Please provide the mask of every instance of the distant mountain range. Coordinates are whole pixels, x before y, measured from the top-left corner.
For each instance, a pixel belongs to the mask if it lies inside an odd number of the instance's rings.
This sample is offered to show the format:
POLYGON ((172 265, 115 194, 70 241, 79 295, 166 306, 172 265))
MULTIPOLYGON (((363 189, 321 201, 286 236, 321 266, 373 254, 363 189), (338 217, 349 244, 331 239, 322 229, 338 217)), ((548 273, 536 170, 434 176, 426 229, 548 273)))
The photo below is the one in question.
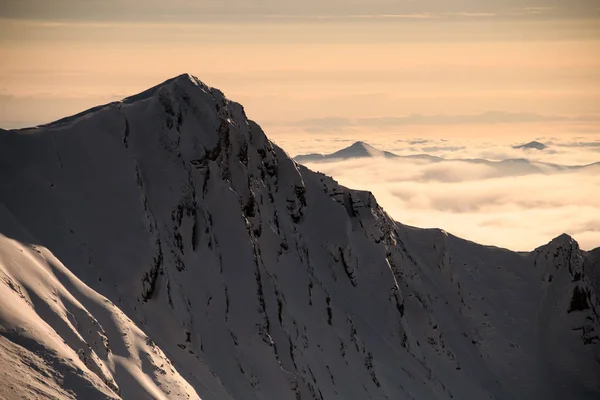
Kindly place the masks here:
MULTIPOLYGON (((600 167, 600 162, 584 165, 567 166, 558 164, 534 161, 523 158, 517 158, 498 161, 492 161, 484 159, 447 159, 427 154, 403 155, 398 155, 391 152, 380 150, 362 141, 358 141, 348 147, 342 149, 330 154, 314 154, 299 155, 294 158, 298 163, 308 163, 336 161, 345 160, 367 158, 380 158, 400 160, 418 160, 427 161, 433 163, 456 162, 485 165, 495 169, 500 175, 515 175, 543 173, 564 172, 593 167, 600 167)), ((537 142, 531 142, 515 148, 530 148, 541 149, 544 144, 537 142)))

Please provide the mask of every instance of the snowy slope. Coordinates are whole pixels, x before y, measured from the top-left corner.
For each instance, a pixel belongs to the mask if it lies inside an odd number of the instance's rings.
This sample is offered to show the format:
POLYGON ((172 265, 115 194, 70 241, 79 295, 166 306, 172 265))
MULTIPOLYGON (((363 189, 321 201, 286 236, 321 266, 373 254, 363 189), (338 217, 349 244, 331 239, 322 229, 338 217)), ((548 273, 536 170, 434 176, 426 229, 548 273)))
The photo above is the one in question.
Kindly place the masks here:
POLYGON ((182 75, 136 96, 34 129, 0 132, 0 337, 0 396, 11 399, 28 392, 30 398, 95 398, 309 399, 596 398, 600 395, 600 345, 598 253, 583 253, 571 238, 563 236, 527 255, 467 242, 437 230, 421 230, 392 222, 370 193, 345 189, 329 178, 298 165, 266 138, 259 126, 246 118, 242 107, 188 75, 182 75))

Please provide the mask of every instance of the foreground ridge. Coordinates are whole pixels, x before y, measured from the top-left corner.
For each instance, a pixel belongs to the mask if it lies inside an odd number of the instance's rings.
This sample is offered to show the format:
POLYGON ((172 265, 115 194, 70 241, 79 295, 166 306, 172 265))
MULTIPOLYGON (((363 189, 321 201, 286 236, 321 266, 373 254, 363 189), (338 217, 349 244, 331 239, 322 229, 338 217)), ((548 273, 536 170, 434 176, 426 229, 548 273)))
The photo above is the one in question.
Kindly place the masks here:
POLYGON ((370 193, 343 188, 331 178, 300 166, 267 138, 259 126, 247 118, 242 107, 186 73, 135 96, 34 129, 0 133, 0 397, 57 398, 348 399, 564 399, 596 399, 600 394, 599 250, 584 252, 566 234, 529 253, 518 253, 461 240, 441 230, 411 228, 390 219, 370 193))

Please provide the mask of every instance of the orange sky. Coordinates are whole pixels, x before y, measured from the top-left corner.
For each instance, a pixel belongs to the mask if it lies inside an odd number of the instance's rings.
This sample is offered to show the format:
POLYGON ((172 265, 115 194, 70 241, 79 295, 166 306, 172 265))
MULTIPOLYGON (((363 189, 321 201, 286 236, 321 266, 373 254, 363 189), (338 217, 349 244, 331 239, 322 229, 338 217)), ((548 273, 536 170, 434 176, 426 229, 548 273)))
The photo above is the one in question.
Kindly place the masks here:
POLYGON ((223 90, 227 96, 244 104, 250 117, 268 126, 283 126, 290 121, 330 117, 396 117, 411 114, 474 114, 494 110, 571 116, 600 113, 600 25, 594 20, 484 20, 405 20, 366 18, 362 20, 288 20, 270 19, 265 22, 214 23, 54 21, 3 19, 0 25, 0 126, 15 127, 45 122, 132 94, 177 74, 188 72, 223 90))

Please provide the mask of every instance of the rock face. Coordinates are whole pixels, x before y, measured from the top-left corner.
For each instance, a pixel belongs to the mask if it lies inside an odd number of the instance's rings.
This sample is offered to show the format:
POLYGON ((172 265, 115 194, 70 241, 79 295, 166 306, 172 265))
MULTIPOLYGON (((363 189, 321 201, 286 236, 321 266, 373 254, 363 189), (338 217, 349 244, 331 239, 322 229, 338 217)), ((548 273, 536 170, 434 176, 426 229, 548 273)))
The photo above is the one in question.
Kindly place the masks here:
POLYGON ((584 253, 570 237, 562 236, 530 253, 517 253, 464 241, 440 230, 421 230, 391 221, 370 193, 345 189, 330 178, 299 166, 267 138, 258 125, 246 118, 242 107, 188 75, 182 75, 136 96, 38 128, 0 133, 0 398, 78 398, 327 399, 596 399, 600 394, 599 250, 584 253))

